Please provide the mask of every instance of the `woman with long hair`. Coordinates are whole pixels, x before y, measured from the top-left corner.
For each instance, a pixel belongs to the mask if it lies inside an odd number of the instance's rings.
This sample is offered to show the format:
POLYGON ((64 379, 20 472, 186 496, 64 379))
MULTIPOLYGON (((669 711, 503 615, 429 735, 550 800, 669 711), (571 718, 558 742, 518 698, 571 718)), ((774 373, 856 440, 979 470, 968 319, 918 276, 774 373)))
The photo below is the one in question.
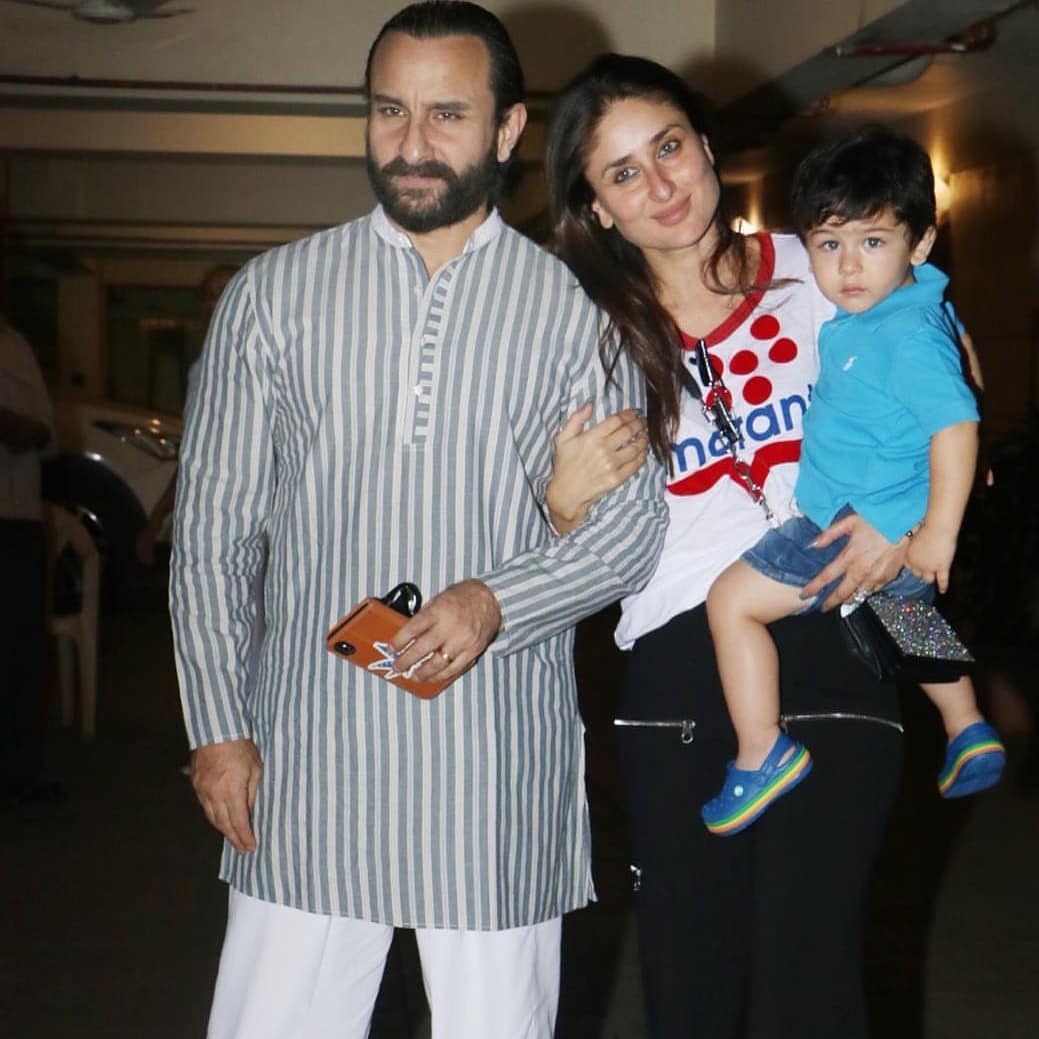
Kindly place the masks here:
MULTIPOLYGON (((605 54, 564 90, 548 129, 546 168, 556 249, 610 320, 602 341, 605 365, 627 349, 644 371, 648 389, 647 434, 653 456, 668 469, 669 534, 658 569, 645 590, 625 600, 616 641, 631 652, 617 725, 623 776, 629 803, 647 1029, 652 1037, 861 1039, 867 1032, 861 973, 862 908, 868 879, 898 782, 902 736, 893 688, 873 681, 846 653, 834 611, 785 620, 773 627, 781 659, 784 726, 813 747, 814 767, 795 797, 782 799, 748 831, 725 840, 707 833, 698 812, 719 785, 735 745, 716 669, 703 601, 713 580, 789 510, 800 447, 801 421, 817 371, 816 332, 834 311, 814 284, 803 247, 795 236, 735 233, 722 213, 720 184, 697 99, 677 75, 645 59, 605 54)), ((583 411, 561 433, 547 503, 561 535, 579 524, 611 481, 589 459, 617 446, 616 426, 581 431, 583 411)), ((840 556, 805 591, 809 596, 840 577, 829 606, 886 583, 900 569, 906 544, 891 544, 859 517, 851 516, 824 532, 824 540, 848 539, 840 556)))

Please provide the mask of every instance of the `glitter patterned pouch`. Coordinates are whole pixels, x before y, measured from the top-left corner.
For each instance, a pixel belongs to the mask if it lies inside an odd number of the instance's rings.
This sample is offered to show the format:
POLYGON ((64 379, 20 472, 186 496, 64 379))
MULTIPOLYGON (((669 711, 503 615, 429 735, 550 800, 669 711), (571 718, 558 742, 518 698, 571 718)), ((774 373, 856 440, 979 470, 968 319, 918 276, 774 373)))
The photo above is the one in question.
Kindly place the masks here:
POLYGON ((897 677, 917 682, 950 682, 971 671, 975 660, 937 608, 928 603, 879 593, 869 597, 857 608, 842 617, 842 631, 850 652, 878 679, 897 677))

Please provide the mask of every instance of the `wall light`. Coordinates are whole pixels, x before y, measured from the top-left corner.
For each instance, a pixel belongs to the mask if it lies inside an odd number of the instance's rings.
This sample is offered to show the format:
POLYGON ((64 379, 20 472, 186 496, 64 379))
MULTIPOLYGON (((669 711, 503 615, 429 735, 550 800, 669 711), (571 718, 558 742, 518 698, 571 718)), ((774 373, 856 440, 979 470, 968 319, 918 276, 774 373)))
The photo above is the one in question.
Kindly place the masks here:
POLYGON ((953 193, 949 174, 940 175, 936 173, 934 179, 936 210, 937 220, 939 224, 943 223, 947 218, 952 207, 953 193))

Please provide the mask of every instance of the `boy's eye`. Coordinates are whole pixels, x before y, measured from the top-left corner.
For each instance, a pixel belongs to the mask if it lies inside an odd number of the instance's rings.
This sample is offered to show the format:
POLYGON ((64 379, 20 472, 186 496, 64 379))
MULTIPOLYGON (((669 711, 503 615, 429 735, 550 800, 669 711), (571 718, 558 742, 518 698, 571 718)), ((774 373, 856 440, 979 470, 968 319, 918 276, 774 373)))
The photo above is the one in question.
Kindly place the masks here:
POLYGON ((831 240, 821 240, 817 241, 816 246, 820 251, 832 252, 838 248, 838 242, 835 240, 829 239, 831 240))
POLYGON ((869 236, 865 241, 866 246, 871 249, 875 249, 884 245, 884 238, 877 236, 869 236))

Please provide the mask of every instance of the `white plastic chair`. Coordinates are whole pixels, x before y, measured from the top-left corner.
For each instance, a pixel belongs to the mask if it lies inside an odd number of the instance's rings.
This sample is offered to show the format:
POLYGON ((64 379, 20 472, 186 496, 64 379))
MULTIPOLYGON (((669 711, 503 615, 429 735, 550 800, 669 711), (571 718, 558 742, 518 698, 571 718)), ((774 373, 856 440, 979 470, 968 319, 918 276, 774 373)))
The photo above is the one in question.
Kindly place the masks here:
POLYGON ((48 629, 57 641, 63 724, 67 727, 73 724, 77 668, 80 705, 81 731, 84 739, 93 739, 95 732, 97 676, 98 627, 101 560, 93 540, 74 514, 56 505, 47 505, 48 545, 48 629), (75 554, 81 566, 80 612, 56 615, 54 609, 55 564, 66 547, 75 554))

